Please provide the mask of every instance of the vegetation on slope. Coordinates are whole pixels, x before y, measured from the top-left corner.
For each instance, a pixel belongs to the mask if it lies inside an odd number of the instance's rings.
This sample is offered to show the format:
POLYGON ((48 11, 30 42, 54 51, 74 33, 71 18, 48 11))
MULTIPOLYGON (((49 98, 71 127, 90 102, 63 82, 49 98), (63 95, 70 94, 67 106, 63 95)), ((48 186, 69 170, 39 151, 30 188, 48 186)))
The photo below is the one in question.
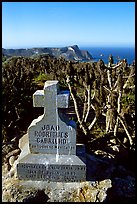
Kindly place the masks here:
POLYGON ((73 116, 77 124, 77 138, 78 142, 84 142, 89 150, 90 151, 96 143, 100 143, 102 137, 106 139, 110 137, 114 139, 116 143, 120 144, 124 147, 130 150, 134 150, 135 140, 135 81, 135 63, 129 67, 125 59, 116 65, 112 64, 114 60, 110 59, 107 67, 101 59, 97 62, 77 62, 67 61, 63 58, 57 58, 46 55, 40 55, 37 57, 14 57, 7 59, 3 56, 2 71, 2 138, 4 143, 16 137, 19 138, 26 132, 28 127, 33 119, 36 118, 43 113, 43 108, 33 108, 32 95, 38 89, 43 89, 44 82, 47 80, 58 80, 62 88, 69 89, 71 94, 71 107, 75 113, 73 116))

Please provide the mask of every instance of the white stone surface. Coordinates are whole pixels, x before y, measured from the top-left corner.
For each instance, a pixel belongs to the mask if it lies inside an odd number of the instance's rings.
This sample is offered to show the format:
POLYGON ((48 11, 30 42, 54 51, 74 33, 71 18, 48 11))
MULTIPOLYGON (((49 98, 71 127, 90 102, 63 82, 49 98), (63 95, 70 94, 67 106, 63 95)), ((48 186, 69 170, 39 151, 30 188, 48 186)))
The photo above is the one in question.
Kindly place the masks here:
POLYGON ((20 139, 19 145, 22 151, 19 157, 14 164, 16 164, 16 170, 18 179, 26 180, 60 182, 71 182, 86 181, 86 165, 84 160, 81 156, 83 155, 84 149, 80 151, 81 144, 77 149, 77 153, 80 152, 76 156, 76 123, 69 120, 62 110, 62 108, 68 108, 69 104, 69 91, 60 91, 59 88, 58 81, 47 81, 44 86, 44 90, 40 90, 36 91, 33 95, 33 103, 34 107, 44 107, 44 114, 33 120, 29 127, 26 135, 20 139))
POLYGON ((37 90, 33 95, 33 106, 36 107, 44 107, 44 90, 37 90))
POLYGON ((67 154, 65 155, 71 154, 75 155, 76 153, 76 126, 75 122, 69 121, 67 117, 62 114, 61 110, 58 109, 63 108, 67 108, 69 104, 69 91, 60 91, 58 85, 58 81, 47 81, 44 86, 44 90, 41 91, 39 90, 34 93, 33 98, 34 103, 33 103, 35 107, 44 107, 44 114, 36 119, 32 121, 32 122, 28 129, 30 151, 33 153, 37 153, 56 154, 58 150, 58 154, 67 154))
POLYGON ((74 155, 63 155, 59 156, 59 159, 57 163, 56 160, 56 156, 52 154, 46 154, 48 155, 42 154, 28 154, 27 156, 20 160, 20 161, 17 166, 17 172, 19 179, 28 180, 40 180, 64 182, 69 182, 84 181, 86 180, 86 176, 85 171, 86 173, 86 167, 85 163, 76 156, 74 155))

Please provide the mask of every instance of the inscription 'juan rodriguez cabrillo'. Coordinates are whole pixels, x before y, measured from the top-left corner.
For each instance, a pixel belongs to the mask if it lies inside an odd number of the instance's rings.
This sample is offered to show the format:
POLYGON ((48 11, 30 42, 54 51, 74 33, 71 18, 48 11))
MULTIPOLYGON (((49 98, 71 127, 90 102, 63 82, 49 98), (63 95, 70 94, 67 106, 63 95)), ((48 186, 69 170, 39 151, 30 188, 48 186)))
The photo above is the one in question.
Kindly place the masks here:
POLYGON ((60 126, 58 125, 54 126, 56 125, 44 125, 41 129, 40 131, 35 131, 34 134, 36 138, 37 143, 42 143, 55 144, 59 143, 57 144, 67 144, 68 142, 68 132, 61 132, 60 130, 60 126))

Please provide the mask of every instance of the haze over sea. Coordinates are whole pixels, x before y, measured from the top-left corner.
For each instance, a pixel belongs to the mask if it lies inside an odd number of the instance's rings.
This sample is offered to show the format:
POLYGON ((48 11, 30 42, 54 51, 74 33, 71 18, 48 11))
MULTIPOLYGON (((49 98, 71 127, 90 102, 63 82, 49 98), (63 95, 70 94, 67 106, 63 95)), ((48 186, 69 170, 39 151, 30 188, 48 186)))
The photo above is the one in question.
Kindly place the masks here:
POLYGON ((84 46, 86 47, 78 47, 82 50, 86 50, 91 54, 94 59, 94 61, 99 61, 97 60, 102 59, 106 65, 108 63, 108 59, 110 54, 112 54, 114 61, 114 63, 116 63, 120 60, 123 59, 127 59, 128 64, 132 64, 135 59, 135 48, 133 47, 88 47, 84 46))

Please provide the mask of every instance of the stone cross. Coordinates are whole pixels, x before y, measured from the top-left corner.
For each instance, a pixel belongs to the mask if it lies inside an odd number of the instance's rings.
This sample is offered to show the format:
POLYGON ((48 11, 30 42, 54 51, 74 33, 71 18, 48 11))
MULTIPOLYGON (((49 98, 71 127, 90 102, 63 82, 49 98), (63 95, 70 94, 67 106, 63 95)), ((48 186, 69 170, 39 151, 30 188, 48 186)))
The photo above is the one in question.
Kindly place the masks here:
POLYGON ((47 153, 54 154, 58 151, 59 154, 75 154, 76 152, 76 124, 72 121, 71 121, 65 116, 61 110, 61 109, 68 108, 69 102, 69 98, 70 94, 69 91, 61 91, 59 90, 58 81, 47 81, 44 86, 44 90, 37 90, 33 95, 33 103, 34 107, 44 107, 44 114, 37 119, 33 120, 29 128, 28 128, 30 151, 33 153, 47 153))
POLYGON ((33 95, 33 105, 36 107, 44 107, 44 114, 33 120, 29 127, 26 135, 21 138, 19 143, 21 149, 21 153, 19 157, 16 161, 17 165, 17 174, 19 179, 28 180, 42 181, 65 182, 86 181, 86 166, 84 162, 76 155, 76 126, 75 122, 70 120, 64 113, 63 109, 68 108, 69 102, 69 91, 60 91, 58 84, 58 81, 46 81, 45 84, 44 89, 36 91, 33 95))

